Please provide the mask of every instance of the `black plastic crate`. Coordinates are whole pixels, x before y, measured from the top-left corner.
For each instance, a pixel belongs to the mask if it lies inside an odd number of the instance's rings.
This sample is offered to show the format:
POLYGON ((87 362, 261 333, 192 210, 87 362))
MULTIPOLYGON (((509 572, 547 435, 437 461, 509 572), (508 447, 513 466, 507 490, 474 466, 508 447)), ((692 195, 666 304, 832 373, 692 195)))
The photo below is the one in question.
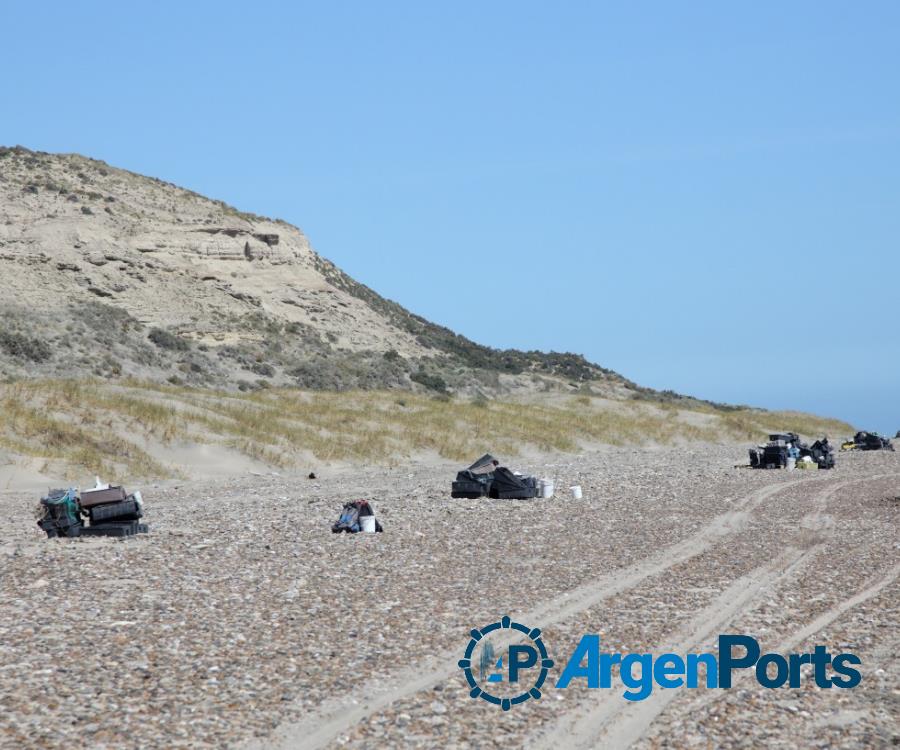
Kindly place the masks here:
POLYGON ((126 523, 102 523, 83 528, 81 532, 81 536, 92 537, 90 536, 125 537, 132 536, 142 533, 148 533, 149 529, 148 525, 135 522, 130 522, 126 523))
POLYGON ((61 519, 45 518, 38 522, 39 527, 46 532, 48 538, 66 537, 70 538, 80 536, 84 528, 80 521, 76 522, 72 522, 61 519))
POLYGON ((479 498, 487 495, 487 488, 482 482, 467 480, 452 481, 452 489, 451 496, 454 498, 479 498))
POLYGON ((497 492, 497 499, 531 499, 539 496, 539 489, 526 487, 520 490, 517 490, 505 492, 497 492))
POLYGON ((138 520, 142 515, 142 511, 140 506, 135 499, 128 499, 118 502, 90 507, 88 511, 92 525, 102 522, 121 522, 121 523, 138 520))

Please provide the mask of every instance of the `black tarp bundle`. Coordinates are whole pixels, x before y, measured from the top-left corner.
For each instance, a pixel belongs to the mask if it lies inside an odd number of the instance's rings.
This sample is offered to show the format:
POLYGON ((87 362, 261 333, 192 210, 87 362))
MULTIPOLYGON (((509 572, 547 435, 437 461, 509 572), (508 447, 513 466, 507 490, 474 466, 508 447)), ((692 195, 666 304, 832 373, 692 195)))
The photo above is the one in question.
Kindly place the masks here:
POLYGON ((500 467, 498 462, 491 454, 485 454, 465 470, 458 472, 456 479, 452 484, 451 496, 455 498, 477 498, 486 496, 502 499, 521 499, 538 497, 539 492, 537 480, 533 477, 518 476, 504 467, 500 467))
POLYGON ((476 498, 488 495, 499 462, 491 454, 485 454, 466 469, 458 472, 456 479, 452 484, 451 496, 455 498, 476 498))
POLYGON ((482 475, 492 473, 500 463, 490 454, 485 454, 465 470, 465 471, 475 475, 482 475))
POLYGON ((522 499, 537 497, 537 483, 534 477, 517 476, 504 467, 498 467, 494 473, 493 481, 488 495, 493 498, 504 499, 522 499))

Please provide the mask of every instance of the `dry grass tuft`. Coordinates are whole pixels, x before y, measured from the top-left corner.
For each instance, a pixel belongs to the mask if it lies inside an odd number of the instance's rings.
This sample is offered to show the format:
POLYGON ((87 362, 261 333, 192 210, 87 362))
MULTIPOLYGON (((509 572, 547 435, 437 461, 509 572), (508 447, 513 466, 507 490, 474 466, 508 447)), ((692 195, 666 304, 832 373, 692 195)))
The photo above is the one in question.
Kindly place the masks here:
POLYGON ((24 456, 41 456, 96 473, 113 473, 118 468, 134 476, 165 476, 173 473, 136 444, 141 438, 164 444, 174 441, 217 442, 271 466, 289 468, 300 465, 311 454, 321 461, 358 461, 384 463, 417 453, 430 453, 463 463, 487 449, 512 457, 529 448, 543 452, 576 452, 591 445, 666 444, 681 441, 761 440, 771 430, 793 430, 809 436, 852 433, 850 424, 793 412, 732 411, 723 413, 704 406, 688 413, 671 405, 605 401, 581 394, 561 404, 524 404, 496 401, 443 399, 408 393, 365 391, 336 393, 273 389, 237 394, 126 380, 119 384, 88 380, 43 380, 0 385, 0 445, 24 456))

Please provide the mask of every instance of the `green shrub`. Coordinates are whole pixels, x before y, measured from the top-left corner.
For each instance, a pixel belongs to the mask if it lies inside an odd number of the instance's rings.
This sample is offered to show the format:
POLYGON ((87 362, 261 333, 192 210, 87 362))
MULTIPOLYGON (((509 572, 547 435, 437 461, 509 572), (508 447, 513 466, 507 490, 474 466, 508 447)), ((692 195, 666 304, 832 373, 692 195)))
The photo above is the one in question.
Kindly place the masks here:
POLYGON ((159 347, 165 349, 177 351, 185 351, 190 348, 188 342, 173 334, 163 329, 157 328, 152 328, 148 336, 149 340, 159 347))
POLYGON ((257 363, 253 363, 249 369, 256 374, 266 377, 273 377, 276 371, 272 365, 262 362, 257 363))
POLYGON ((440 376, 431 374, 423 370, 420 370, 409 375, 411 380, 422 385, 430 390, 433 390, 440 393, 447 393, 447 382, 440 376))
POLYGON ((28 337, 23 334, 0 330, 0 348, 10 356, 37 362, 42 362, 50 359, 52 352, 51 346, 41 339, 28 337))

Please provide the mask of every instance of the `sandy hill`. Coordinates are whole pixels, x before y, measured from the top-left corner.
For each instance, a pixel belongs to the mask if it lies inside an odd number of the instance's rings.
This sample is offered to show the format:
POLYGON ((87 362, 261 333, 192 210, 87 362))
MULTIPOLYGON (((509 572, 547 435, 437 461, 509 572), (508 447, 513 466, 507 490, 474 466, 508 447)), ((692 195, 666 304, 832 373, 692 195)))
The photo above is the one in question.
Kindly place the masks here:
POLYGON ((243 212, 170 184, 121 170, 81 156, 37 153, 18 147, 0 149, 0 487, 57 482, 61 476, 195 476, 274 467, 290 469, 327 462, 390 462, 409 455, 463 462, 488 449, 519 457, 538 451, 576 452, 593 446, 758 439, 768 430, 793 429, 808 434, 848 432, 850 426, 803 415, 736 408, 645 389, 577 355, 489 349, 415 315, 354 280, 315 252, 299 228, 243 212))
POLYGON ((0 376, 87 374, 111 379, 128 374, 157 382, 248 389, 272 384, 315 389, 394 388, 492 394, 526 389, 549 390, 589 384, 598 394, 625 397, 649 393, 616 374, 574 355, 492 350, 420 318, 358 283, 313 250, 301 230, 284 222, 249 214, 168 183, 122 170, 82 156, 40 153, 17 147, 0 149, 0 376))

